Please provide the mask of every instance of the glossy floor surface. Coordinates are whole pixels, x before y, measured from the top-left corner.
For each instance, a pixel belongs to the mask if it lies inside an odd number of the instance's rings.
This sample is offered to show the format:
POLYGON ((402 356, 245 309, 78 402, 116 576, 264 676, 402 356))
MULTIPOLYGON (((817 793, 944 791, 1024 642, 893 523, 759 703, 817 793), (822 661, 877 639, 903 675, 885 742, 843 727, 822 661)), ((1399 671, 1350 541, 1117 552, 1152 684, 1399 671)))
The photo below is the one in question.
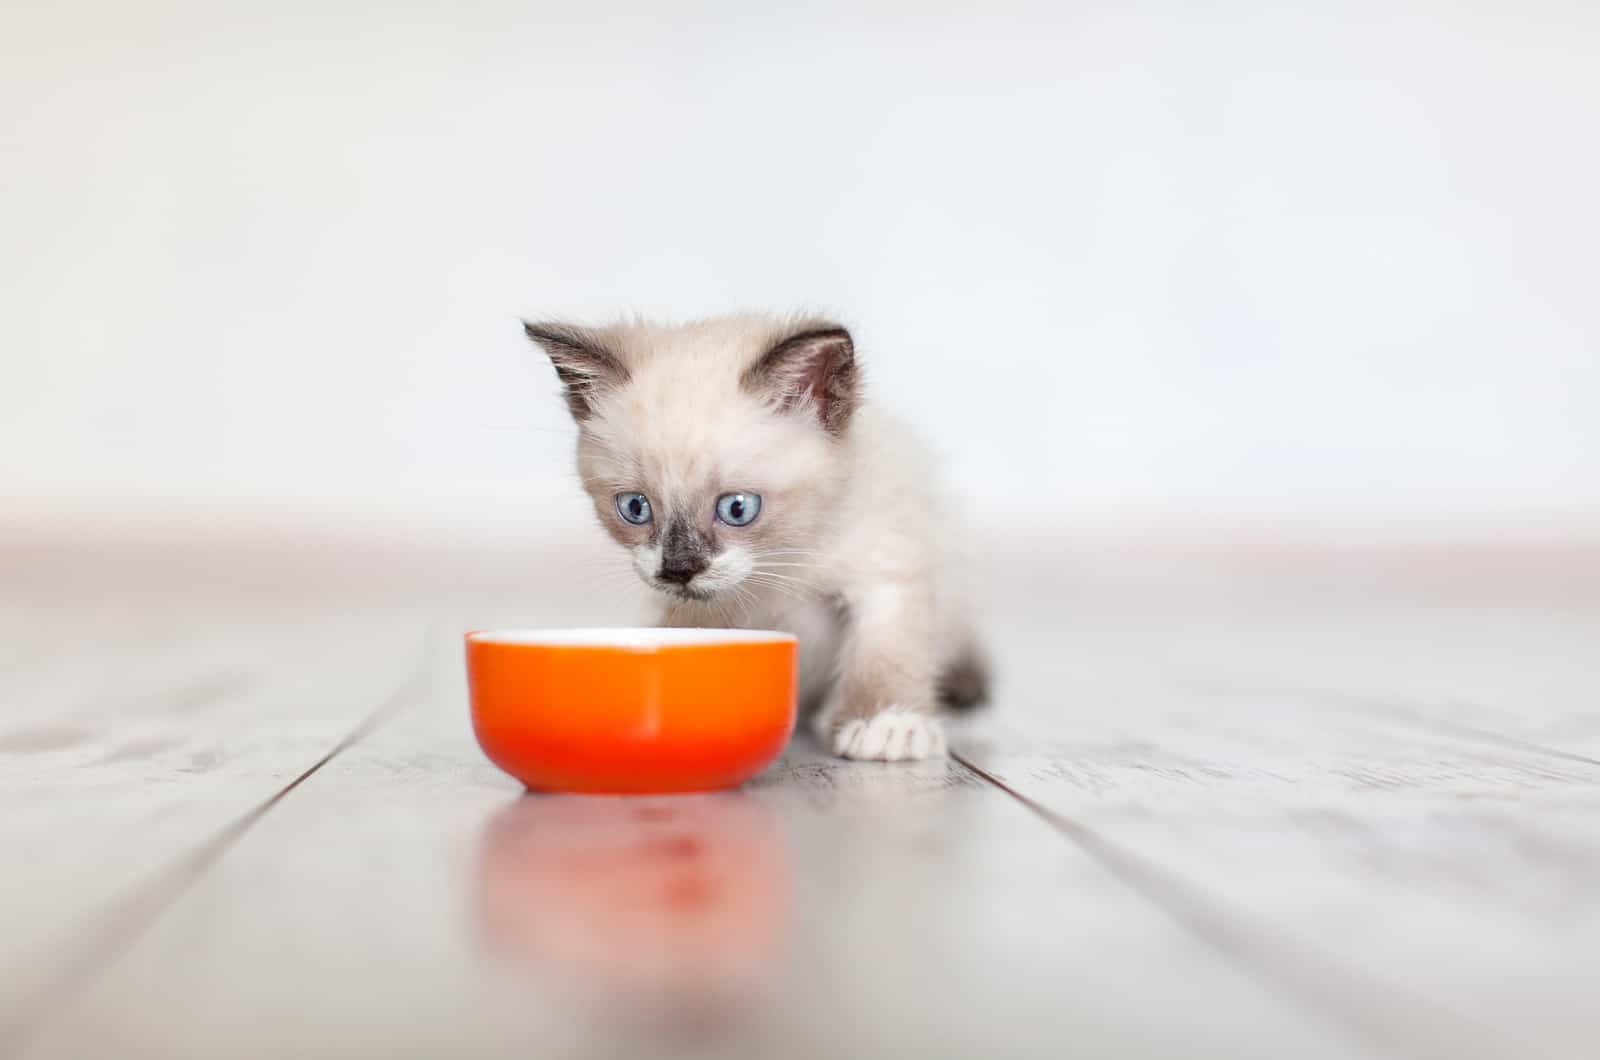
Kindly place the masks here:
POLYGON ((743 791, 639 800, 527 796, 481 758, 467 725, 459 633, 470 627, 622 621, 582 585, 558 594, 495 584, 342 579, 298 570, 225 579, 151 577, 117 588, 83 577, 64 586, 17 566, 0 607, 0 1056, 1083 1057, 1581 1057, 1600 1049, 1600 594, 1579 570, 1534 562, 1535 577, 1448 555, 1371 568, 1333 564, 1235 577, 1202 558, 1156 570, 1123 556, 1123 575, 1095 561, 995 583, 990 620, 1002 681, 994 706, 953 730, 951 761, 890 765, 839 762, 803 742, 743 791))

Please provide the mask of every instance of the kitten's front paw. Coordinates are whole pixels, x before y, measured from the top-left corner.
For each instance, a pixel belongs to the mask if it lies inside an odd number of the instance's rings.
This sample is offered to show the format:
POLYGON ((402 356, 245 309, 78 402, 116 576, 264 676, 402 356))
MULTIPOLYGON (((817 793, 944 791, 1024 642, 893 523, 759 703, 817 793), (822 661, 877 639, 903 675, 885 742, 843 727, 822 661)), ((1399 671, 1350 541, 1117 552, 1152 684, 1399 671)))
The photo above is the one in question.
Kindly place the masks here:
POLYGON ((839 727, 832 735, 831 747, 834 754, 848 759, 885 761, 918 760, 946 755, 946 742, 942 727, 938 720, 924 713, 908 711, 892 706, 868 718, 850 720, 839 727))

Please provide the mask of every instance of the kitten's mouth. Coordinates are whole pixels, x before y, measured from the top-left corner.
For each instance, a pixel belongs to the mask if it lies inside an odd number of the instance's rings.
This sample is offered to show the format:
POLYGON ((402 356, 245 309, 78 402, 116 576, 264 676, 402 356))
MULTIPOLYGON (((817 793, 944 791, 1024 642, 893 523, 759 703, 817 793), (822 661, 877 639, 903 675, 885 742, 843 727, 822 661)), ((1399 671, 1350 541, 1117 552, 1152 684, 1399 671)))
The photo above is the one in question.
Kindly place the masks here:
POLYGON ((706 602, 713 599, 714 593, 690 586, 677 583, 668 583, 658 579, 653 582, 654 588, 670 596, 683 600, 706 602))

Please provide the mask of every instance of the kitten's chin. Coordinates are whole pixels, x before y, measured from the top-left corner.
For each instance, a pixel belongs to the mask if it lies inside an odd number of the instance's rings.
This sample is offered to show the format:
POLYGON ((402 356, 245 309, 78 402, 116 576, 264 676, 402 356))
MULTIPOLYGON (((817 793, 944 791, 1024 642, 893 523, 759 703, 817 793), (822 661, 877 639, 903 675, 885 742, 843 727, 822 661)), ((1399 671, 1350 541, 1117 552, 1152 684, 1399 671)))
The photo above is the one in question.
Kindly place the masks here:
POLYGON ((712 591, 707 591, 695 587, 651 581, 647 584, 658 592, 677 602, 692 602, 707 603, 713 601, 717 594, 712 591))

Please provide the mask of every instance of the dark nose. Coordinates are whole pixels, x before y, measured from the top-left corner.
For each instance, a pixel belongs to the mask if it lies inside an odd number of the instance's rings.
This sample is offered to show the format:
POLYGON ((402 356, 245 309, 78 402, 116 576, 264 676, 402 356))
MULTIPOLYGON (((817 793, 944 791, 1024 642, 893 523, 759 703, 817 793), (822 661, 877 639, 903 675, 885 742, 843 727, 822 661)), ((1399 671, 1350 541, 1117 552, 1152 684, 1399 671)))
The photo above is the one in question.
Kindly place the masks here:
POLYGON ((660 580, 671 583, 686 585, 697 575, 707 569, 709 565, 706 559, 696 554, 665 557, 657 576, 660 580))

